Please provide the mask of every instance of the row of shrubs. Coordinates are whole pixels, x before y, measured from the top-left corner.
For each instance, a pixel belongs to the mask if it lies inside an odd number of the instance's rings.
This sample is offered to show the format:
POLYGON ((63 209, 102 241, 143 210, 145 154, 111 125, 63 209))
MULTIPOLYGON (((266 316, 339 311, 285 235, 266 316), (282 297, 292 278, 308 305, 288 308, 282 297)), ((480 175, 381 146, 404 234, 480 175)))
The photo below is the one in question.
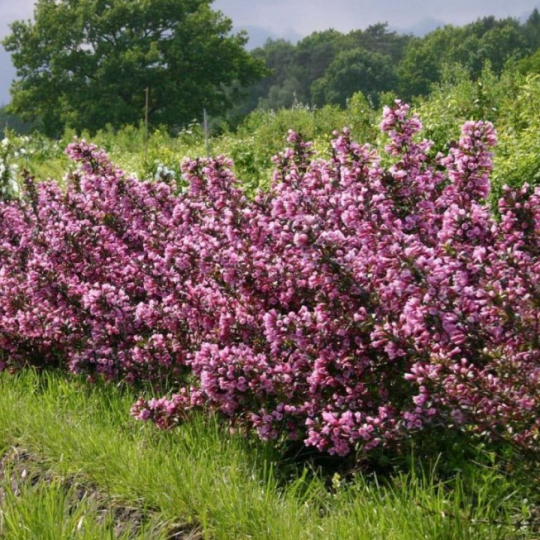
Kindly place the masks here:
MULTIPOLYGON (((471 118, 492 121, 497 129, 499 141, 491 177, 492 191, 490 198, 495 208, 504 184, 517 186, 527 182, 532 185, 540 185, 540 140, 537 135, 540 128, 540 79, 539 75, 523 76, 510 64, 499 77, 487 66, 479 78, 473 79, 463 67, 445 67, 442 81, 433 87, 430 96, 415 100, 414 109, 422 119, 426 136, 435 142, 435 148, 446 152, 448 142, 459 139, 459 126, 471 118)), ((224 125, 215 124, 209 142, 210 154, 224 154, 234 159, 234 171, 249 197, 260 187, 267 188, 272 174, 272 157, 284 147, 284 134, 290 129, 301 133, 313 143, 320 156, 331 157, 330 143, 332 131, 347 126, 351 131, 353 138, 379 146, 381 139, 378 127, 381 111, 375 110, 364 96, 358 93, 351 98, 344 109, 334 106, 326 106, 320 109, 298 104, 289 109, 274 111, 255 110, 232 132, 224 125)), ((185 155, 196 157, 208 156, 202 128, 195 123, 173 137, 163 130, 153 129, 147 141, 144 127, 127 126, 119 130, 107 129, 91 135, 92 142, 105 149, 115 163, 140 178, 170 179, 181 177, 180 162, 185 155)), ((13 166, 29 169, 38 179, 55 178, 59 180, 70 164, 63 150, 73 139, 75 132, 66 132, 61 141, 53 141, 35 133, 29 137, 19 137, 10 131, 8 147, 0 146, 0 177, 13 166)), ((383 104, 392 105, 396 96, 386 94, 381 97, 383 104)), ((89 139, 90 133, 78 133, 81 137, 89 139)))
POLYGON ((289 148, 277 156, 271 187, 248 198, 231 171, 233 163, 224 157, 183 161, 181 182, 141 182, 113 165, 103 151, 82 141, 71 144, 66 152, 79 166, 65 178, 65 188, 53 182, 35 183, 27 176, 22 196, 0 202, 0 343, 2 368, 15 370, 27 365, 57 366, 93 377, 156 385, 167 397, 137 401, 132 414, 166 428, 181 422, 190 407, 214 410, 267 439, 285 436, 328 453, 341 455, 392 446, 414 433, 439 425, 505 441, 532 457, 540 453, 540 192, 525 187, 504 191, 497 220, 486 203, 496 135, 490 122, 465 122, 461 137, 443 154, 421 137, 421 122, 400 102, 385 109, 381 128, 388 140, 384 155, 354 142, 347 130, 334 135, 331 158, 321 160, 297 133, 289 132, 289 148))

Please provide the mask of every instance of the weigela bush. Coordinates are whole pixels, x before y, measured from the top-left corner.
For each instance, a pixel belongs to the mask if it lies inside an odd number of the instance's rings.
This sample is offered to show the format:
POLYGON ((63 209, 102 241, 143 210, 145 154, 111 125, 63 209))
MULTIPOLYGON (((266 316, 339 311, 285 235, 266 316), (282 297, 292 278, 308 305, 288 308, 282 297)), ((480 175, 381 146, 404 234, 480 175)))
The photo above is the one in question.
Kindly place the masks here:
POLYGON ((508 190, 500 204, 500 221, 493 218, 486 203, 495 135, 491 123, 466 122, 461 137, 445 155, 433 153, 431 142, 419 138, 421 123, 400 101, 385 110, 381 128, 389 138, 384 155, 352 141, 347 129, 334 135, 332 159, 320 160, 297 133, 289 133, 290 147, 276 158, 272 187, 248 200, 232 174, 230 161, 223 157, 183 162, 182 171, 189 188, 179 192, 173 184, 138 182, 114 167, 100 149, 79 141, 66 150, 79 165, 62 191, 53 183, 34 184, 27 178, 25 199, 0 204, 0 342, 4 367, 14 369, 26 363, 64 365, 72 371, 133 382, 146 381, 177 392, 170 397, 136 402, 133 415, 167 428, 181 421, 189 408, 202 406, 219 412, 267 439, 284 435, 338 455, 395 443, 410 433, 435 425, 450 425, 502 439, 533 453, 539 451, 540 397, 539 319, 540 315, 540 191, 508 190))

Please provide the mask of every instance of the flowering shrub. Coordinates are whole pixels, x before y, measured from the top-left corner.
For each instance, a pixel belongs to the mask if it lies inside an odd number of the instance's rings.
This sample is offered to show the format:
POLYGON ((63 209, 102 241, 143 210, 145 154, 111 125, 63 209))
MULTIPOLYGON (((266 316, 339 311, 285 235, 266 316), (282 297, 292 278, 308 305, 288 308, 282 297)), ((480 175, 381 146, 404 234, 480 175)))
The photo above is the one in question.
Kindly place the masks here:
POLYGON ((437 423, 450 424, 507 440, 531 452, 539 452, 540 400, 539 318, 540 314, 540 191, 507 191, 500 203, 501 221, 494 220, 486 203, 495 135, 490 123, 466 122, 460 139, 446 155, 433 155, 430 142, 418 139, 422 124, 398 101, 394 108, 385 108, 381 129, 388 135, 385 163, 372 147, 355 144, 346 130, 335 136, 331 160, 317 159, 309 143, 291 131, 288 149, 274 159, 276 168, 271 189, 248 200, 231 173, 232 163, 224 157, 183 162, 182 171, 189 188, 177 194, 175 184, 136 181, 114 167, 102 151, 81 141, 70 145, 67 152, 80 168, 68 177, 65 192, 52 183, 35 185, 28 179, 25 200, 0 204, 0 341, 4 367, 15 368, 28 362, 61 364, 73 371, 136 382, 146 380, 177 391, 172 397, 136 402, 133 415, 167 428, 180 421, 190 407, 204 406, 218 411, 269 439, 283 434, 324 451, 343 455, 356 448, 366 451, 437 423))

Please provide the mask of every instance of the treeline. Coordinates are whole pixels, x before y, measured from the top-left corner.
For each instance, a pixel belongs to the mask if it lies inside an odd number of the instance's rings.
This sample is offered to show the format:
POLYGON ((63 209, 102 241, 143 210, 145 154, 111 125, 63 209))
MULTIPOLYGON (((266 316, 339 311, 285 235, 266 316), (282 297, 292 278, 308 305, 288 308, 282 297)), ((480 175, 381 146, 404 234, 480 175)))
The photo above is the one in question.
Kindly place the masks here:
MULTIPOLYGON (((21 134, 36 130, 56 139, 69 130, 94 134, 103 129, 117 130, 143 122, 145 89, 149 89, 149 122, 151 131, 162 128, 175 136, 201 120, 203 107, 212 115, 215 134, 250 122, 248 114, 257 109, 275 111, 298 104, 319 110, 328 105, 344 109, 353 95, 361 93, 372 110, 397 98, 410 102, 432 92, 450 70, 459 68, 473 81, 478 81, 485 66, 497 77, 510 68, 523 74, 540 73, 540 12, 536 9, 523 22, 513 18, 498 19, 490 16, 461 27, 448 25, 421 37, 394 32, 384 22, 345 34, 333 29, 312 33, 295 45, 285 40, 271 40, 250 54, 243 48, 246 38, 241 34, 228 41, 232 23, 206 10, 203 19, 215 17, 213 33, 231 47, 230 68, 210 85, 207 73, 215 73, 215 55, 206 38, 199 37, 207 56, 190 57, 195 68, 184 68, 181 77, 185 90, 179 91, 168 74, 178 75, 177 60, 198 44, 185 44, 182 35, 167 34, 150 39, 145 34, 159 22, 159 13, 149 16, 138 2, 141 20, 133 16, 129 21, 139 39, 131 38, 114 49, 101 50, 102 46, 86 46, 88 28, 97 34, 96 43, 109 43, 112 31, 107 24, 106 13, 96 12, 95 20, 80 25, 78 39, 86 57, 85 73, 70 45, 73 35, 64 36, 52 53, 45 54, 42 45, 52 25, 43 10, 36 11, 36 23, 17 22, 12 25, 13 33, 3 41, 11 52, 20 77, 12 87, 13 101, 5 108, 0 108, 0 134, 7 127, 21 134), (157 63, 151 53, 152 47, 162 50, 163 62, 157 63), (76 71, 64 67, 65 54, 78 67, 76 71), (236 67, 240 63, 251 73, 241 78, 236 67), (129 69, 133 76, 121 76, 117 64, 129 69), (132 58, 133 43, 139 43, 140 57, 132 58), (173 51, 169 50, 174 42, 179 46, 173 51), (165 91, 164 80, 172 91, 165 91), (33 42, 25 38, 34 35, 33 42), (116 92, 117 85, 123 93, 116 92)), ((61 2, 53 14, 54 24, 63 27, 67 17, 81 12, 82 4, 61 2)), ((160 0, 187 8, 184 0, 160 0)), ((124 0, 115 0, 116 9, 123 9, 124 0)), ((210 0, 199 0, 201 10, 210 0)))
POLYGON ((320 107, 326 104, 344 105, 355 92, 361 92, 377 107, 382 93, 391 92, 405 100, 429 93, 432 85, 440 81, 445 68, 450 64, 461 64, 473 78, 478 77, 487 62, 496 74, 500 74, 509 60, 520 61, 524 70, 531 71, 540 67, 540 55, 533 56, 540 46, 540 13, 536 8, 524 23, 512 18, 500 19, 490 16, 461 27, 447 25, 420 38, 391 31, 385 23, 373 25, 364 30, 355 30, 345 34, 332 29, 311 34, 295 45, 285 40, 269 40, 266 45, 251 52, 255 58, 264 62, 271 73, 250 87, 246 99, 236 113, 239 117, 258 107, 277 109, 290 106, 297 102, 320 107))

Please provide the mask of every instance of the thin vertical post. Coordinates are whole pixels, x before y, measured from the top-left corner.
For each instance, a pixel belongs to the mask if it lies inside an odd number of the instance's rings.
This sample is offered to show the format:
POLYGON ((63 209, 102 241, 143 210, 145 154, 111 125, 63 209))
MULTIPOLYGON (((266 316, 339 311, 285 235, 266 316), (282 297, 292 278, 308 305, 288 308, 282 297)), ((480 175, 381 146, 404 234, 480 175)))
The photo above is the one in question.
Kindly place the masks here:
POLYGON ((204 127, 205 141, 206 152, 208 159, 210 156, 210 151, 209 136, 208 117, 207 112, 205 107, 203 110, 203 123, 204 127))
POLYGON ((144 158, 145 162, 147 162, 148 152, 148 125, 149 103, 149 89, 150 88, 146 87, 145 92, 145 123, 144 146, 144 158))

